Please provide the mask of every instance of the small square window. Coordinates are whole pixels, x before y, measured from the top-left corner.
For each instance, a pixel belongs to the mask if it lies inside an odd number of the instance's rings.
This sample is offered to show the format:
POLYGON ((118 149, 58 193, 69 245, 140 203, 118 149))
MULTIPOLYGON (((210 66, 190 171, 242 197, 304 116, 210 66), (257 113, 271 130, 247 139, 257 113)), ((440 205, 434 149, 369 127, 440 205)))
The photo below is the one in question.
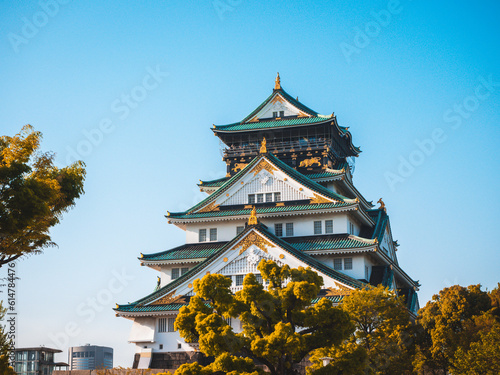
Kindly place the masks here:
POLYGON ((183 275, 189 271, 189 268, 187 267, 183 268, 181 268, 181 275, 183 275))
POLYGON ((178 343, 177 346, 178 349, 181 349, 182 347, 181 343, 178 343))
POLYGON ((283 224, 279 223, 281 224, 275 224, 275 235, 279 237, 283 236, 283 224))
POLYGON ((322 222, 320 221, 314 221, 314 234, 322 234, 322 222))
POLYGON ((264 201, 264 195, 262 194, 257 194, 257 203, 263 203, 264 201))
POLYGON ((265 196, 265 201, 268 202, 272 202, 273 200, 273 193, 266 193, 265 196))
POLYGON ((173 268, 171 272, 171 275, 172 279, 176 279, 179 278, 180 275, 179 274, 180 269, 178 268, 173 268))
POLYGON ((292 236, 294 235, 293 228, 293 223, 286 223, 286 236, 292 236))
POLYGON ((333 232, 333 220, 326 220, 325 223, 325 233, 330 234, 334 233, 333 232))
POLYGON ((244 227, 245 226, 237 226, 236 231, 236 233, 237 235, 241 233, 242 231, 243 233, 244 227))
POLYGON ((230 326, 231 326, 232 322, 232 320, 229 316, 229 318, 225 318, 226 323, 230 326))
POLYGON ((199 242, 203 242, 207 241, 207 230, 205 229, 200 229, 199 232, 199 242))
POLYGON ((281 201, 281 193, 279 192, 275 192, 274 195, 274 201, 277 202, 281 201))
POLYGON ((273 112, 273 118, 277 118, 278 116, 278 112, 276 111, 277 112, 273 112))
POLYGON ((347 270, 351 270, 353 267, 352 262, 352 258, 344 258, 344 269, 347 270))
POLYGON ((279 117, 284 117, 284 111, 280 111, 279 113, 279 117))
POLYGON ((159 349, 163 349, 163 344, 159 344, 159 349))
POLYGON ((236 286, 241 286, 243 285, 244 275, 236 275, 236 286))
POLYGON ((336 258, 338 259, 334 259, 334 270, 342 270, 342 259, 340 258, 336 258))
POLYGON ((211 228, 210 231, 210 241, 217 241, 217 228, 211 228))
POLYGON ((257 280, 260 284, 263 284, 263 279, 261 274, 257 274, 255 275, 257 280))
POLYGON ((248 203, 250 204, 254 204, 255 202, 255 194, 249 194, 248 197, 248 203))

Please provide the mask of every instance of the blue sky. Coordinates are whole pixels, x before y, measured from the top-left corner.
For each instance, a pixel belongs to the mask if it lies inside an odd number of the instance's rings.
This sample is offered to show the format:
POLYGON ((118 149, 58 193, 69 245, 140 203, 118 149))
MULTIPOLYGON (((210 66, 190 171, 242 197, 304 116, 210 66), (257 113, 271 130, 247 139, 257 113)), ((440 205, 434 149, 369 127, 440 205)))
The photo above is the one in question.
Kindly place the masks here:
POLYGON ((397 254, 402 267, 423 285, 419 293, 421 306, 444 286, 478 284, 491 289, 497 285, 500 262, 497 245, 499 166, 497 146, 500 141, 499 3, 495 1, 470 2, 388 1, 281 1, 273 2, 238 0, 203 1, 87 2, 44 0, 19 2, 0 1, 0 134, 14 135, 28 122, 44 133, 43 149, 54 151, 61 166, 79 156, 87 165, 86 194, 51 233, 59 246, 18 263, 17 305, 19 314, 18 339, 19 346, 69 346, 89 343, 114 347, 116 365, 131 366, 133 346, 127 342, 131 321, 114 318, 113 305, 135 300, 155 288, 156 272, 139 266, 137 255, 168 249, 184 242, 184 232, 166 223, 165 212, 183 210, 204 196, 196 189, 197 180, 221 177, 225 172, 217 140, 209 129, 213 125, 240 121, 271 93, 277 70, 288 93, 322 114, 336 113, 340 125, 349 126, 355 143, 364 151, 356 161, 355 184, 368 200, 385 199, 394 235, 401 245, 397 254))

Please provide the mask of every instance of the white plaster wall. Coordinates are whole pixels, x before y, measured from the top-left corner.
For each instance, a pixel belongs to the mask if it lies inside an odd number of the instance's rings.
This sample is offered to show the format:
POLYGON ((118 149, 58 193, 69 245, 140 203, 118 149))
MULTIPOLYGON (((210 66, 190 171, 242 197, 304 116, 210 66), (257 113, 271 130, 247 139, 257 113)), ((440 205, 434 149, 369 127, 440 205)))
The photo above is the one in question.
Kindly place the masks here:
POLYGON ((197 264, 193 263, 178 263, 180 264, 162 265, 161 268, 160 275, 161 281, 160 285, 162 287, 166 285, 172 281, 172 275, 171 277, 172 269, 173 268, 187 268, 191 269, 192 268, 197 264))
POLYGON ((240 220, 227 222, 198 223, 188 224, 186 230, 186 243, 198 243, 199 237, 199 229, 207 229, 207 238, 209 238, 209 228, 217 228, 217 241, 229 241, 233 239, 236 235, 236 230, 237 226, 244 226, 246 221, 245 219, 240 220))

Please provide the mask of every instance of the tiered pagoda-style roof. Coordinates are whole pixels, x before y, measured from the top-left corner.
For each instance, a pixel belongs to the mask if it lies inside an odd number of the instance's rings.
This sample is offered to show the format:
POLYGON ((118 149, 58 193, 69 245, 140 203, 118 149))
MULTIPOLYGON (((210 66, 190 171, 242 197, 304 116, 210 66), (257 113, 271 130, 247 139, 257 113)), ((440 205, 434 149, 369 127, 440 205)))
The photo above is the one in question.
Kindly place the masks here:
POLYGON ((319 172, 321 169, 330 168, 339 163, 345 163, 347 158, 356 156, 361 152, 359 148, 353 145, 351 135, 347 127, 339 126, 336 118, 333 114, 327 116, 319 114, 292 97, 281 86, 280 78, 278 74, 273 92, 253 111, 240 122, 224 125, 213 125, 213 131, 227 147, 224 151, 223 159, 227 164, 227 177, 233 175, 258 154, 261 139, 266 138, 268 149, 279 158, 292 167, 297 168, 303 173, 319 172))

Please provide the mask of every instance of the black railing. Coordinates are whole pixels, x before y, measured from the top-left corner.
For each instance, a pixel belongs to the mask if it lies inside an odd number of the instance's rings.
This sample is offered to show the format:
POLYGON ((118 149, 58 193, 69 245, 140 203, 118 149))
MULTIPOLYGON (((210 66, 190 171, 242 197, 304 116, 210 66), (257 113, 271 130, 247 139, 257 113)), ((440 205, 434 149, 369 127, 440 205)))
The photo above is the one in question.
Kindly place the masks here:
MULTIPOLYGON (((290 152, 291 150, 298 151, 311 150, 324 149, 328 146, 331 146, 331 141, 324 139, 325 140, 308 141, 301 139, 297 140, 278 142, 268 142, 266 146, 268 152, 277 153, 290 152)), ((243 144, 245 145, 232 146, 224 149, 224 157, 237 157, 244 153, 246 155, 255 155, 259 153, 261 145, 257 143, 243 144)))

